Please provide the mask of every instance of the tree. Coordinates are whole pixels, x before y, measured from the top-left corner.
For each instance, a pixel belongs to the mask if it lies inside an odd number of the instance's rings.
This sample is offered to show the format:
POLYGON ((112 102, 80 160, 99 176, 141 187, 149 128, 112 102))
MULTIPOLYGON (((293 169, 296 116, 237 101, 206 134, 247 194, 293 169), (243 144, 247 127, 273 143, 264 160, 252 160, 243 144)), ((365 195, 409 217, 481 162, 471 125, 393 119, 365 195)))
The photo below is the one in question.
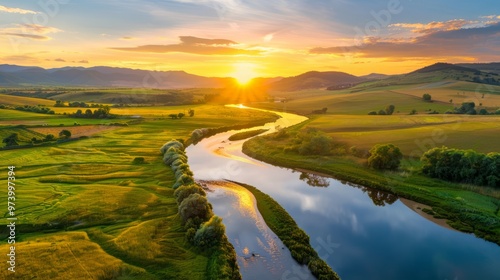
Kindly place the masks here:
POLYGON ((479 112, 479 115, 488 115, 488 111, 486 109, 482 108, 479 112))
POLYGON ((174 195, 176 198, 178 204, 180 205, 183 201, 185 199, 191 195, 196 193, 202 196, 206 196, 206 194, 204 190, 200 187, 194 184, 190 185, 185 185, 180 187, 175 190, 174 195))
POLYGON ((463 114, 476 115, 475 104, 474 102, 466 102, 462 103, 461 107, 455 109, 455 113, 459 114, 463 114))
POLYGON ((193 219, 198 225, 202 223, 200 222, 206 221, 213 215, 212 208, 207 199, 199 194, 195 193, 190 195, 182 201, 182 202, 179 206, 179 213, 184 223, 186 223, 189 219, 193 219))
POLYGON ((427 93, 423 94, 423 97, 422 97, 424 101, 431 101, 432 99, 431 95, 427 93))
POLYGON ((386 111, 384 110, 379 110, 378 115, 386 115, 386 111))
POLYGON ((92 118, 93 114, 92 110, 91 109, 87 109, 85 112, 85 117, 88 118, 92 118))
POLYGON ((196 112, 192 109, 189 109, 188 113, 189 115, 189 117, 193 117, 195 113, 196 112))
POLYGON ((178 113, 177 116, 180 120, 181 119, 186 115, 183 113, 178 113))
POLYGON ((200 228, 196 232, 194 239, 194 243, 199 246, 204 247, 210 247, 219 243, 223 238, 225 231, 225 227, 222 222, 222 218, 214 215, 206 222, 202 224, 200 228))
POLYGON ((66 139, 70 138, 72 134, 71 133, 69 130, 63 130, 59 133, 59 137, 65 139, 66 139))
POLYGON ((386 114, 388 115, 392 115, 395 109, 395 106, 393 105, 389 105, 385 110, 386 114))
POLYGON ((47 134, 44 139, 44 141, 53 141, 55 138, 56 137, 52 134, 47 134))
POLYGON ((17 133, 12 133, 12 134, 5 138, 4 138, 2 142, 6 144, 6 147, 17 146, 19 145, 18 140, 19 142, 19 138, 17 133))
POLYGON ((367 114, 370 115, 377 115, 377 112, 375 111, 371 111, 367 114))
POLYGON ((168 116, 172 119, 177 119, 178 117, 178 115, 176 114, 169 114, 168 116))
POLYGON ((393 170, 398 168, 403 155, 402 154, 399 148, 391 144, 383 144, 385 145, 378 144, 373 147, 370 151, 370 156, 368 159, 368 165, 373 168, 378 169, 386 169, 393 170))

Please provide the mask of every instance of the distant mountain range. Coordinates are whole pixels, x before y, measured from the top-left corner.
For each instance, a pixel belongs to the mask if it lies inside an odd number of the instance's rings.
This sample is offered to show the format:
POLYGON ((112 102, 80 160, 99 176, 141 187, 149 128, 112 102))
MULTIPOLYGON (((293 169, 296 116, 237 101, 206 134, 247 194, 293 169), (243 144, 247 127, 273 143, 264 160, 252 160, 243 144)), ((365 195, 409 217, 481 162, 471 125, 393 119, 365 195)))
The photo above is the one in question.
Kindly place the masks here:
MULTIPOLYGON (((225 88, 234 86, 237 81, 233 78, 207 77, 190 74, 183 71, 153 71, 99 66, 90 68, 76 67, 68 67, 48 69, 43 68, 3 64, 0 68, 0 86, 8 87, 23 86, 65 86, 88 87, 116 87, 174 89, 179 88, 225 88)), ((400 75, 387 75, 374 73, 363 76, 355 76, 347 73, 331 71, 326 72, 310 71, 294 77, 258 78, 253 80, 252 85, 264 87, 273 91, 291 91, 326 88, 332 90, 349 88, 367 81, 376 81, 369 86, 379 86, 396 84, 423 83, 429 81, 444 80, 448 79, 491 84, 500 84, 500 63, 459 64, 437 63, 406 74, 400 75)))
POLYGON ((155 71, 139 70, 124 68, 103 67, 101 66, 88 68, 78 67, 68 67, 49 69, 45 69, 38 67, 28 67, 4 64, 0 66, 0 86, 72 86, 105 87, 160 88, 221 88, 235 83, 234 78, 204 77, 187 73, 183 71, 155 71))

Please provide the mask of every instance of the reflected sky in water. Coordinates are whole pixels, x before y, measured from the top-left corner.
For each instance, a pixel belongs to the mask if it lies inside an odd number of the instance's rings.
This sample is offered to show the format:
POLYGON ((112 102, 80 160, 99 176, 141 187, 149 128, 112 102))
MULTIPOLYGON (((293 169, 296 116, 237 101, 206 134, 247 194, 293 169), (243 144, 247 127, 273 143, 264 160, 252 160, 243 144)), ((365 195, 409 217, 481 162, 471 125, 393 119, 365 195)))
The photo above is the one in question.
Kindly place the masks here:
MULTIPOLYGON (((329 178, 320 179, 329 186, 311 186, 300 172, 273 166, 254 160, 241 153, 241 141, 231 142, 226 139, 236 132, 232 131, 214 136, 188 148, 189 163, 197 179, 215 180, 220 179, 228 179, 252 185, 273 197, 287 210, 301 228, 307 232, 311 238, 311 245, 315 247, 321 257, 344 279, 499 279, 500 265, 500 246, 475 237, 471 235, 444 228, 422 217, 394 198, 373 190, 350 186, 329 178), (245 162, 231 158, 230 154, 245 158, 245 162), (227 151, 227 155, 214 153, 216 149, 227 151)), ((211 200, 215 208, 217 203, 211 200)))

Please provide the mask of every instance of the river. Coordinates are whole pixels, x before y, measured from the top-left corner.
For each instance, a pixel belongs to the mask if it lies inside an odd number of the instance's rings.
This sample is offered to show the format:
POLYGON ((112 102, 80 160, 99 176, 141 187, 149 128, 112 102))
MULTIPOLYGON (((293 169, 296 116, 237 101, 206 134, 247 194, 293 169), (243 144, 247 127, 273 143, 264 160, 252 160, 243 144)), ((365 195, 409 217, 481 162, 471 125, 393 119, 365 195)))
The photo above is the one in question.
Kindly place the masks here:
MULTIPOLYGON (((346 184, 334 179, 275 166, 252 159, 241 152, 242 141, 231 142, 226 139, 239 130, 215 135, 187 148, 189 163, 197 179, 210 181, 228 179, 252 185, 268 194, 281 204, 311 238, 311 244, 322 258, 344 279, 438 279, 442 280, 483 279, 500 279, 500 246, 471 235, 448 229, 429 220, 418 214, 395 196, 368 188, 346 184)), ((214 208, 214 212, 224 219, 229 240, 235 246, 243 279, 307 279, 311 277, 293 262, 281 243, 262 221, 259 213, 247 215, 252 207, 243 205, 238 197, 245 196, 244 190, 216 185, 210 187, 213 191, 207 195, 214 208), (255 227, 249 227, 248 222, 254 220, 255 227)), ((305 117, 279 112, 282 118, 265 126, 271 134, 276 127, 285 127, 304 121, 305 117)))

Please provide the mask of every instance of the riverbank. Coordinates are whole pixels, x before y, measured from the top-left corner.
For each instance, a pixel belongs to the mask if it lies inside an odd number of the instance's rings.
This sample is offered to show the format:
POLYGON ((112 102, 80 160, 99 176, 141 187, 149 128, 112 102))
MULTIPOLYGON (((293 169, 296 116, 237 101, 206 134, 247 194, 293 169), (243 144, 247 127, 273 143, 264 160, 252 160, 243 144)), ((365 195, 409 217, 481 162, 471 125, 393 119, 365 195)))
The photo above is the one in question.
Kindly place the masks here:
POLYGON ((433 179, 417 174, 405 172, 383 172, 370 169, 366 167, 355 158, 336 156, 304 156, 291 152, 284 152, 284 148, 288 145, 287 140, 267 135, 251 139, 243 144, 243 151, 246 155, 271 164, 294 169, 303 169, 326 174, 337 179, 389 192, 398 196, 430 206, 433 210, 432 214, 436 218, 449 220, 448 225, 462 232, 473 233, 477 236, 500 245, 500 220, 496 212, 498 199, 461 189, 455 184, 433 179))
POLYGON ((257 202, 257 206, 260 213, 269 227, 283 242, 291 252, 293 258, 301 264, 306 265, 317 279, 329 279, 333 280, 341 278, 318 256, 318 254, 310 244, 309 236, 298 226, 294 220, 279 203, 266 194, 254 187, 246 184, 229 181, 245 188, 253 194, 257 202))

